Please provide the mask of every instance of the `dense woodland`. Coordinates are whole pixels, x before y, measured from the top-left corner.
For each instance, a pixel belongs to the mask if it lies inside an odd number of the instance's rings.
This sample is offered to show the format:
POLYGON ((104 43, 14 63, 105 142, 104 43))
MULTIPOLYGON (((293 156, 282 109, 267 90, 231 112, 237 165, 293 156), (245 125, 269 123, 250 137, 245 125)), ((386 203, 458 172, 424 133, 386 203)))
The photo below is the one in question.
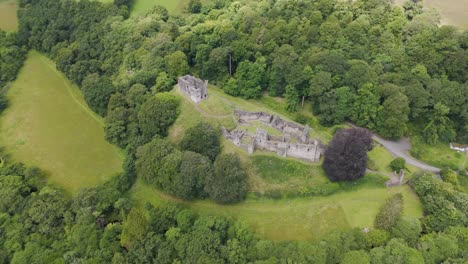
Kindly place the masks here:
MULTIPOLYGON (((300 1, 239 1, 219 0, 203 5, 191 4, 189 11, 196 13, 180 16, 170 16, 165 8, 157 7, 143 16, 126 19, 129 8, 84 1, 34 1, 22 0, 21 5, 19 39, 22 43, 46 53, 56 60, 59 69, 79 85, 91 74, 97 73, 104 82, 110 79, 117 87, 103 86, 91 96, 95 99, 89 105, 100 114, 106 114, 106 103, 112 93, 127 94, 135 83, 144 85, 149 94, 171 89, 177 76, 190 72, 217 84, 230 94, 247 98, 259 98, 265 91, 274 96, 285 96, 290 112, 302 107, 302 98, 312 102, 312 111, 319 116, 322 123, 328 125, 351 121, 389 138, 397 138, 407 133, 408 125, 428 143, 455 141, 463 143, 468 141, 468 113, 466 107, 468 95, 467 75, 468 69, 468 34, 450 26, 439 27, 437 14, 422 12, 421 3, 410 1, 404 5, 404 9, 394 6, 390 0, 372 0, 348 2, 332 0, 300 1)), ((132 117, 137 107, 127 106, 124 114, 120 108, 108 123, 115 129, 119 128, 120 134, 112 134, 113 140, 124 146, 136 138, 132 117)))
POLYGON ((468 33, 446 26, 440 28, 434 15, 423 13, 419 3, 407 2, 404 10, 394 7, 389 0, 359 0, 352 3, 332 0, 288 1, 240 1, 218 0, 204 5, 192 0, 185 15, 171 16, 163 7, 157 7, 142 16, 129 18, 128 0, 105 4, 87 1, 21 0, 19 14, 20 26, 18 34, 0 33, 0 85, 13 80, 24 59, 26 49, 36 49, 50 56, 62 72, 80 87, 89 106, 106 120, 106 139, 126 150, 125 171, 98 188, 83 189, 73 197, 46 183, 39 168, 28 168, 5 157, 0 162, 0 263, 393 263, 463 263, 468 257, 468 195, 460 191, 456 172, 443 170, 443 182, 425 174, 416 175, 410 183, 423 202, 425 215, 422 219, 402 218, 403 198, 397 195, 385 202, 375 220, 375 228, 367 232, 357 229, 331 233, 320 241, 306 242, 276 242, 259 239, 242 223, 229 219, 197 215, 180 205, 138 207, 125 194, 137 177, 166 192, 185 199, 210 198, 219 203, 231 203, 244 199, 247 190, 246 176, 238 157, 221 154, 218 136, 214 128, 202 123, 187 132, 179 147, 164 139, 180 111, 178 98, 168 92, 179 75, 191 73, 213 81, 230 94, 247 98, 260 98, 265 91, 274 96, 284 96, 292 113, 302 107, 302 100, 312 101, 312 110, 325 126, 350 121, 390 138, 402 136, 410 125, 428 143, 456 140, 465 143, 468 139, 468 82, 468 33))

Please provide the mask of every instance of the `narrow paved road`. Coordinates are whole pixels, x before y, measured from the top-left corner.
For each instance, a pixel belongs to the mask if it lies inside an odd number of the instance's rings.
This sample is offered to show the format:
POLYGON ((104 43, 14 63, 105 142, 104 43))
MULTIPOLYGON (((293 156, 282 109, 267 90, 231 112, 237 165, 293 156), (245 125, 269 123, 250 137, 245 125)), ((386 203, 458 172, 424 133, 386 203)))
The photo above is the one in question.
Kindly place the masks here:
POLYGON ((398 141, 392 141, 386 140, 374 134, 373 139, 379 143, 387 149, 393 156, 398 157, 404 158, 408 164, 412 165, 421 169, 424 170, 433 172, 437 174, 440 172, 440 169, 429 165, 422 162, 410 156, 408 152, 411 148, 410 142, 408 138, 402 138, 398 141))

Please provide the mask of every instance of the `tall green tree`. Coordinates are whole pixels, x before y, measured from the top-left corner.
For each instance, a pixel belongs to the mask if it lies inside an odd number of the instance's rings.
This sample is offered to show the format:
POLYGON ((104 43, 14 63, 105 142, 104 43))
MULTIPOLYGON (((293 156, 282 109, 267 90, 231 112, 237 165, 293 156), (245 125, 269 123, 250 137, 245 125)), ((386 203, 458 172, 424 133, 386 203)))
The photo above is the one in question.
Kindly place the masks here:
POLYGON ((140 109, 138 113, 138 121, 139 127, 145 139, 150 140, 153 136, 157 135, 166 136, 168 127, 173 124, 177 117, 179 113, 179 104, 180 100, 175 96, 169 93, 160 93, 154 96, 153 96, 148 99, 142 104, 140 109))
POLYGON ((188 129, 187 130, 180 144, 180 145, 183 150, 187 150, 199 153, 209 158, 214 161, 220 152, 221 148, 218 131, 208 123, 201 122, 196 125, 188 129))
POLYGON ((97 74, 88 75, 83 81, 82 88, 84 98, 92 110, 99 114, 99 115, 104 116, 107 114, 107 106, 110 98, 113 93, 115 93, 115 88, 111 80, 107 77, 101 77, 97 74))
POLYGON ((244 168, 241 165, 239 157, 234 154, 223 154, 218 156, 214 164, 214 173, 211 175, 207 175, 205 183, 205 190, 211 199, 218 203, 222 203, 222 204, 238 202, 244 199, 247 191, 247 175, 244 168))

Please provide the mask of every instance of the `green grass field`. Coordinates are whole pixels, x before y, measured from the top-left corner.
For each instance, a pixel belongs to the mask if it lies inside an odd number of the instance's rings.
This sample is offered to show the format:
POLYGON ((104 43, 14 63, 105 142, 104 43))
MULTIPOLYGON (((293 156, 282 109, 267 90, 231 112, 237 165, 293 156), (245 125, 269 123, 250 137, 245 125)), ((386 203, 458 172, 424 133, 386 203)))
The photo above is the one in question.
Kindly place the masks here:
POLYGON ((55 65, 44 56, 36 52, 31 52, 28 57, 16 80, 9 89, 7 96, 10 101, 10 105, 0 119, 0 145, 5 147, 7 152, 11 154, 13 158, 29 165, 37 166, 46 171, 49 180, 72 193, 82 187, 94 186, 104 181, 121 170, 122 156, 119 149, 104 141, 103 120, 93 113, 86 105, 78 88, 70 83, 64 76, 55 69, 55 65))
POLYGON ((188 0, 135 0, 133 5, 132 8, 132 14, 135 15, 143 13, 150 10, 152 8, 157 5, 159 5, 163 6, 170 12, 174 13, 178 13, 182 11, 184 7, 188 2, 188 0))
POLYGON ((16 31, 18 26, 17 13, 17 4, 15 0, 0 0, 0 29, 7 31, 16 31))
POLYGON ((209 201, 183 202, 159 192, 138 180, 129 194, 138 201, 142 207, 147 201, 157 206, 170 201, 180 202, 191 207, 194 211, 204 215, 225 216, 240 220, 251 226, 260 237, 276 240, 303 240, 318 239, 330 232, 337 229, 345 230, 356 227, 362 228, 373 226, 373 222, 378 210, 388 196, 397 192, 402 192, 404 199, 404 216, 422 217, 422 208, 418 198, 407 185, 391 189, 379 188, 368 188, 355 191, 343 192, 331 196, 321 197, 276 200, 264 199, 248 199, 244 202, 233 205, 218 205, 209 201))
MULTIPOLYGON (((441 16, 441 23, 444 25, 453 25, 464 29, 468 28, 468 6, 466 0, 423 0, 424 4, 426 8, 431 9, 435 9, 441 16)), ((396 0, 395 3, 401 5, 407 0, 396 0)))

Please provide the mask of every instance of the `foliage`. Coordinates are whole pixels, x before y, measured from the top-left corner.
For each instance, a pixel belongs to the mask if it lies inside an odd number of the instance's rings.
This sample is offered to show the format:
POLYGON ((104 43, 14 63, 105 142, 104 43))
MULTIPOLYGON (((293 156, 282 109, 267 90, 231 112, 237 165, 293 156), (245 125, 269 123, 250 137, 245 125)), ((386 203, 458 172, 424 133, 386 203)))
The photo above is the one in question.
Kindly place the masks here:
POLYGON ((454 171, 449 168, 445 168, 441 170, 440 175, 443 181, 450 183, 454 186, 457 187, 460 185, 458 178, 457 172, 454 171))
POLYGON ((402 158, 397 158, 393 160, 392 160, 389 165, 392 170, 393 171, 398 173, 402 170, 405 170, 406 168, 406 160, 402 158))
POLYGON ((211 162, 208 158, 200 154, 188 151, 182 152, 175 148, 171 143, 164 139, 154 138, 152 141, 138 148, 136 154, 136 160, 135 165, 137 174, 142 177, 148 183, 158 188, 177 196, 188 200, 196 198, 203 198, 206 196, 204 191, 205 183, 205 179, 211 176, 213 170, 211 162))
POLYGON ((369 254, 364 251, 348 251, 344 256, 341 262, 339 263, 346 264, 361 264, 359 263, 365 264, 369 264, 370 262, 369 254))
POLYGON ((242 168, 240 160, 238 156, 234 154, 223 154, 218 156, 214 164, 214 173, 210 175, 207 175, 205 185, 205 190, 211 199, 219 203, 232 203, 240 201, 244 199, 247 191, 247 175, 244 169, 242 168))
POLYGON ((421 224, 419 220, 414 218, 407 218, 401 217, 391 229, 390 231, 393 238, 399 238, 403 239, 411 246, 415 246, 418 239, 422 231, 422 229, 421 224))
MULTIPOLYGON (((14 80, 26 57, 26 51, 18 42, 16 33, 8 33, 4 31, 0 30, 0 88, 4 86, 8 82, 14 80)), ((0 98, 4 97, 0 93, 0 98)))
MULTIPOLYGON (((155 91, 166 91, 177 77, 190 72, 194 72, 216 84, 225 86, 228 93, 246 98, 259 98, 264 90, 268 90, 270 96, 285 96, 291 111, 297 107, 298 98, 313 102, 313 110, 324 124, 335 124, 350 120, 389 138, 398 138, 406 133, 408 122, 421 124, 417 130, 429 142, 453 140, 465 141, 467 116, 463 107, 466 103, 466 49, 464 33, 449 26, 439 27, 437 19, 420 8, 420 2, 404 4, 404 10, 385 1, 374 2, 356 1, 337 4, 333 1, 315 1, 286 3, 282 2, 254 1, 235 3, 223 0, 207 3, 197 0, 187 1, 189 12, 181 16, 170 16, 167 9, 157 6, 138 17, 128 18, 128 8, 117 7, 129 1, 117 1, 115 6, 94 1, 80 1, 51 3, 52 0, 22 1, 18 37, 20 43, 47 53, 56 60, 58 68, 79 85, 86 76, 93 74, 112 79, 113 83, 121 85, 120 92, 125 93, 132 84, 140 83, 149 88, 157 84, 155 91), (43 8, 60 15, 44 17, 43 8)), ((137 1, 132 9, 141 10, 143 5, 152 5, 151 1, 137 1)), ((172 9, 183 5, 178 1, 162 1, 172 9)))
POLYGON ((422 220, 423 228, 428 232, 437 231, 441 231, 450 226, 464 226, 468 223, 467 206, 468 196, 464 193, 455 190, 452 184, 445 183, 433 178, 432 175, 426 174, 418 174, 413 177, 410 182, 412 186, 422 201, 426 215, 422 220))
POLYGON ((141 210, 134 208, 129 213, 122 226, 121 243, 124 247, 129 248, 131 244, 143 239, 148 231, 149 227, 149 224, 144 214, 141 210))
POLYGON ((83 81, 81 88, 85 99, 90 108, 101 116, 105 116, 107 112, 107 107, 109 100, 115 89, 110 79, 106 77, 101 77, 97 74, 91 74, 86 77, 83 81))
POLYGON ((397 193, 386 201, 384 205, 380 208, 379 212, 376 216, 374 226, 379 229, 390 231, 397 223, 401 216, 403 211, 403 197, 401 193, 397 193))
POLYGON ((368 158, 367 153, 372 147, 371 133, 367 129, 353 128, 349 129, 339 130, 334 136, 327 148, 324 154, 324 158, 323 167, 328 177, 333 181, 344 181, 342 180, 350 181, 355 180, 363 176, 366 170, 366 165, 368 158))
POLYGON ((214 161, 220 152, 221 149, 219 137, 219 133, 210 124, 201 122, 191 128, 187 129, 183 138, 180 144, 182 149, 191 151, 199 153, 209 158, 214 161))
POLYGON ((173 95, 168 93, 160 93, 155 96, 148 98, 141 106, 138 112, 138 124, 144 138, 149 139, 156 135, 166 136, 168 127, 173 124, 177 117, 179 113, 179 99, 173 95))

